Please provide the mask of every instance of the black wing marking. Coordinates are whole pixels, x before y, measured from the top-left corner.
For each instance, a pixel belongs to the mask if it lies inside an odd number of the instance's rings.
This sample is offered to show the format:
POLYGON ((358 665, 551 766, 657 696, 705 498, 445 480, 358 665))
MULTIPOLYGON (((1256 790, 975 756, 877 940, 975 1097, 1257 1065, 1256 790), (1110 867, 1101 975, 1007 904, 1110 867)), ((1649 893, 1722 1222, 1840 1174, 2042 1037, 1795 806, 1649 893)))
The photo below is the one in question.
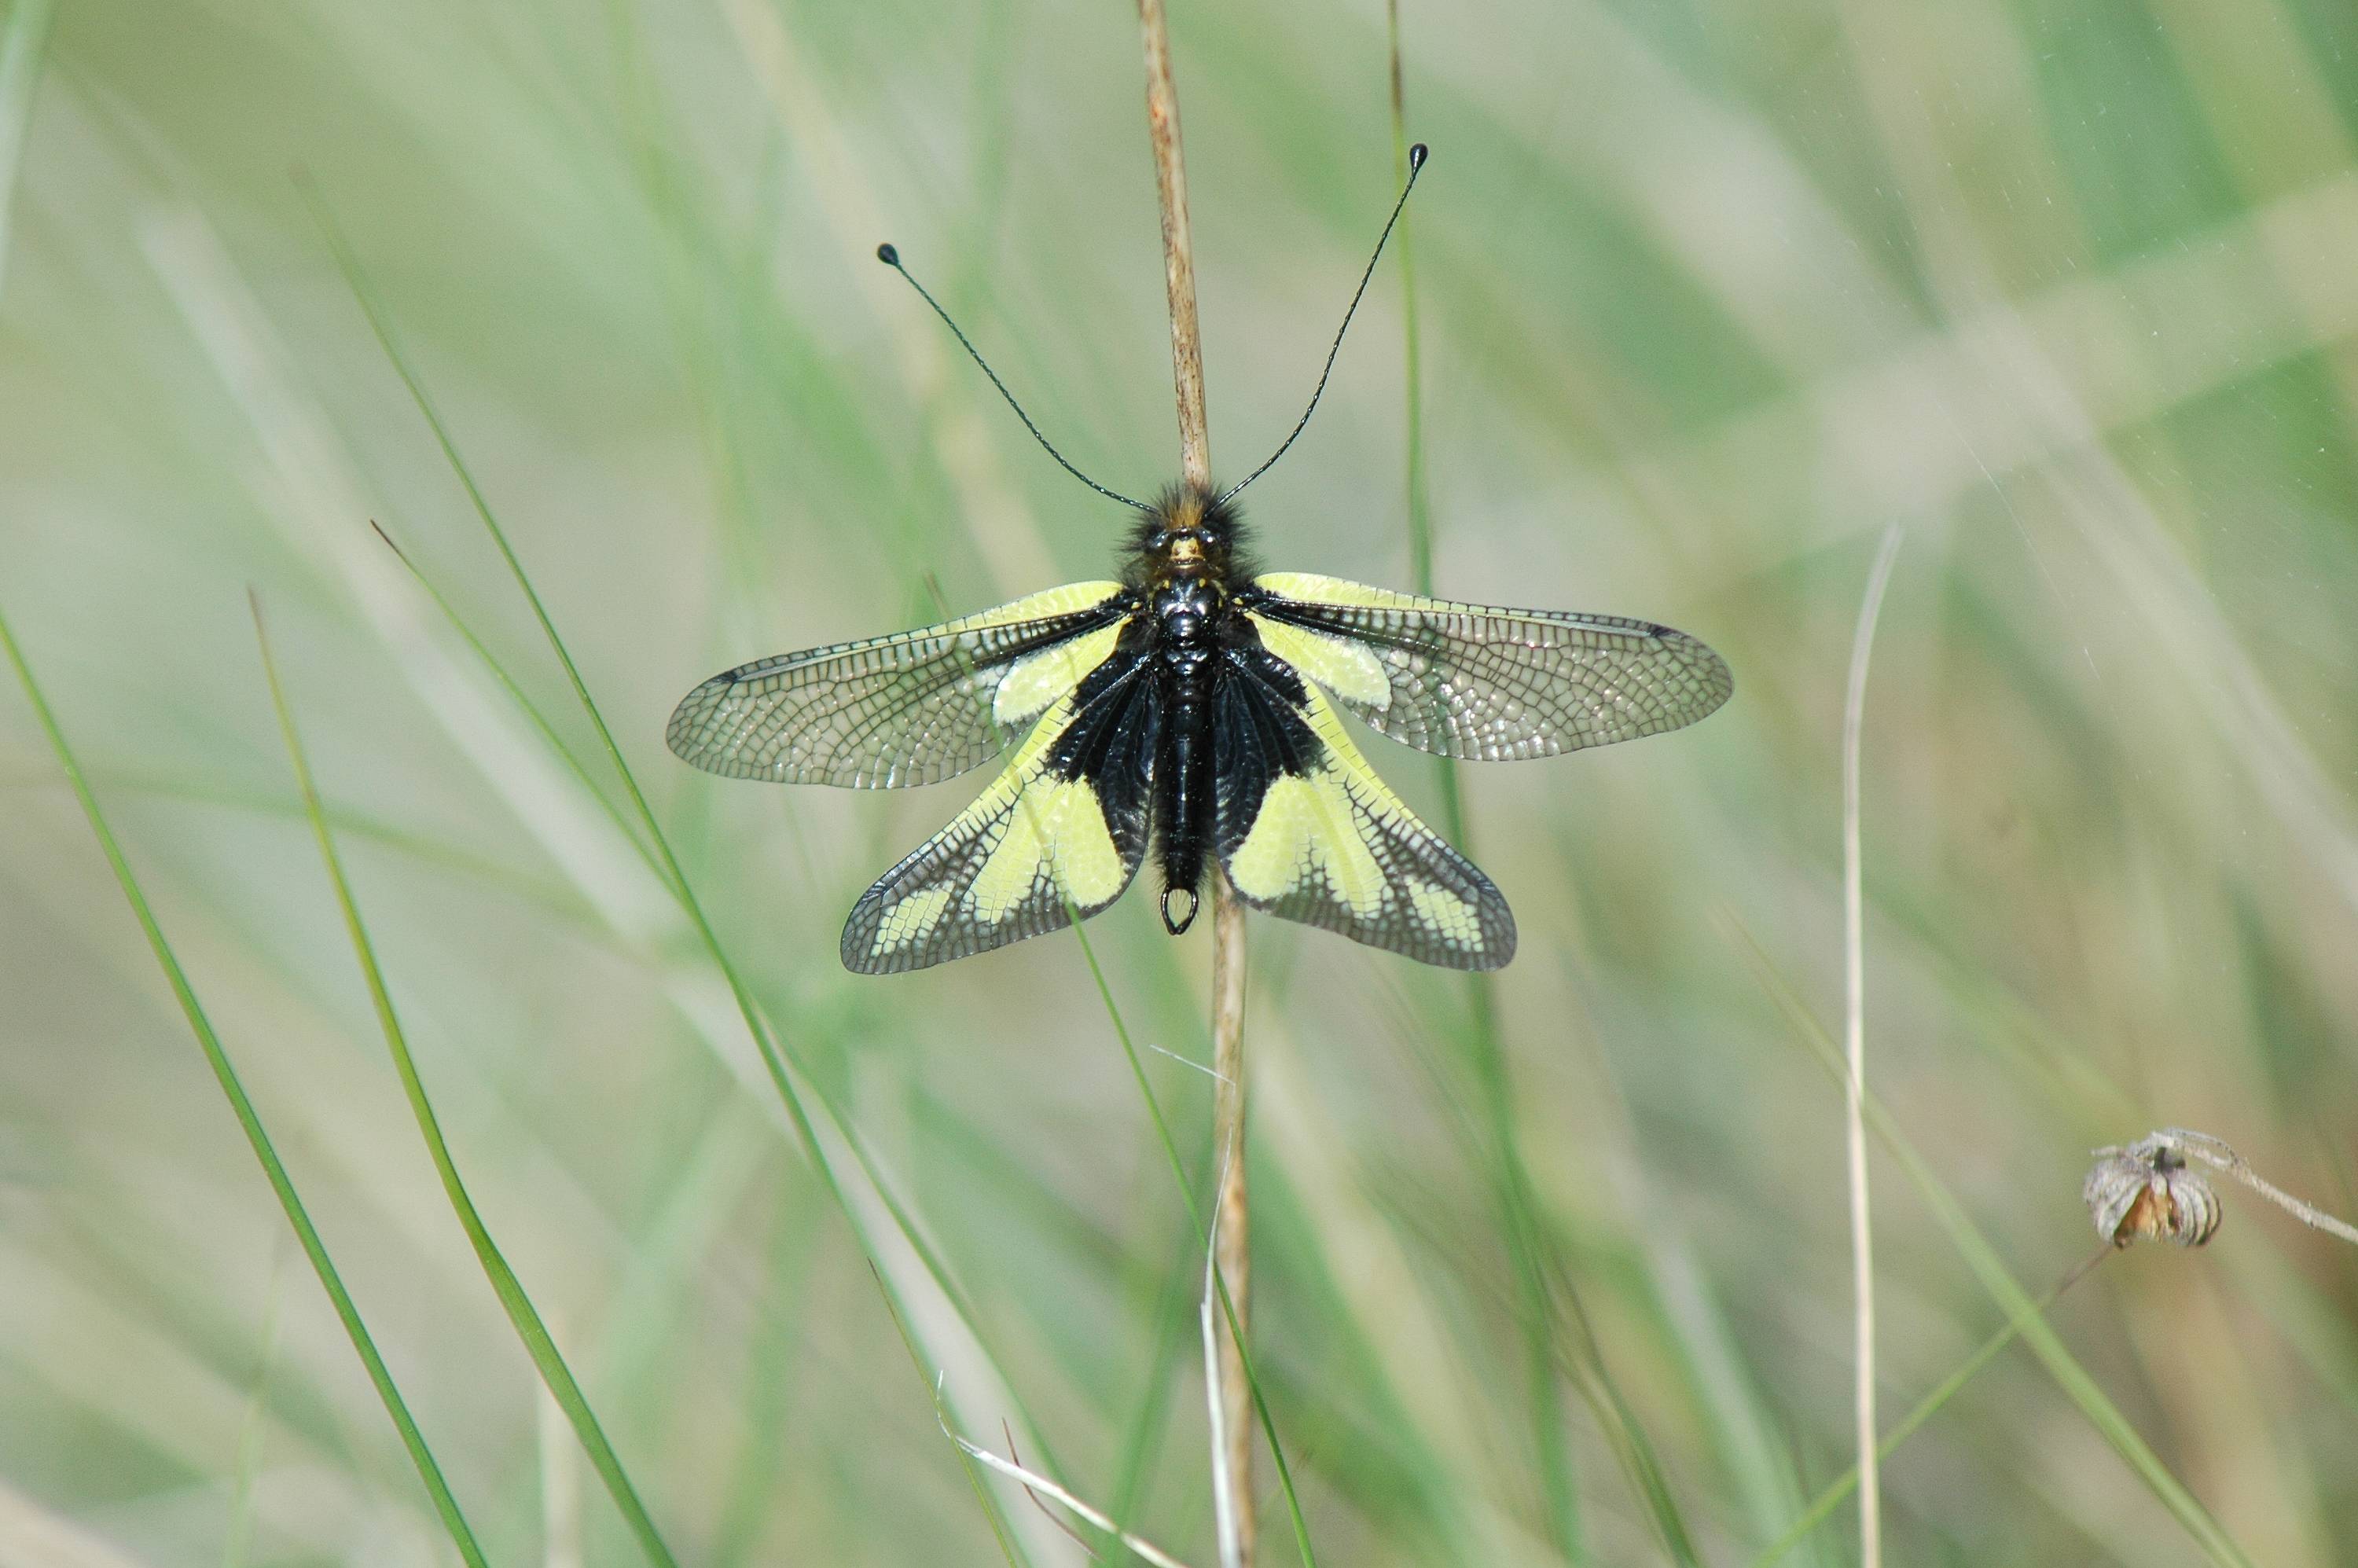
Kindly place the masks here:
POLYGON ((1150 838, 1152 760, 1160 732, 1161 703, 1149 659, 1126 652, 1100 664, 1077 691, 1058 697, 993 784, 945 829, 887 872, 860 898, 846 923, 839 949, 846 967, 860 973, 890 973, 925 968, 1065 927, 1075 907, 1085 919, 1109 905, 1126 890, 1141 862, 1150 838))
POLYGON ((1219 784, 1215 847, 1238 894, 1251 906, 1433 965, 1462 969, 1493 969, 1511 959, 1517 941, 1513 918, 1503 896, 1481 871, 1426 827, 1370 769, 1319 689, 1297 678, 1289 665, 1264 650, 1240 649, 1229 654, 1215 701, 1215 752, 1219 784))
POLYGON ((1318 683, 1380 733, 1426 752, 1471 761, 1535 758, 1660 733, 1695 722, 1719 708, 1733 692, 1733 677, 1723 659, 1701 642, 1671 628, 1620 618, 1488 607, 1426 599, 1313 574, 1264 574, 1239 599, 1267 646, 1318 683))
POLYGON ((1133 597, 1115 582, 1070 583, 943 625, 763 659, 715 676, 692 691, 673 713, 665 737, 675 753, 700 769, 731 777, 864 787, 893 787, 936 783, 978 766, 1004 751, 1009 736, 1076 687, 1091 668, 1108 659, 1133 597))

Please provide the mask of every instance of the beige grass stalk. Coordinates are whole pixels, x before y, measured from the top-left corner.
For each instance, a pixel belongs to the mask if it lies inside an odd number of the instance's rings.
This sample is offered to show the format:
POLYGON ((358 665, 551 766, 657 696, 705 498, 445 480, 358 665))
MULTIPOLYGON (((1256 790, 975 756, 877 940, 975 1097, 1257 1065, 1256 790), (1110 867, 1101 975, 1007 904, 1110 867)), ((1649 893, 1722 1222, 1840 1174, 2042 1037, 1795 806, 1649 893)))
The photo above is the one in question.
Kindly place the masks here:
POLYGON ((1863 910, 1860 835, 1860 757, 1865 695, 1872 643, 1879 611, 1903 535, 1897 523, 1887 529, 1870 577, 1856 628, 1849 668, 1843 735, 1845 979, 1846 1138, 1855 1316, 1855 1405, 1862 1564, 1866 1568, 1880 1566, 1879 1446, 1876 1408, 1876 1352, 1869 1194, 1864 1116, 1865 1074, 1863 910))
MULTIPOLYGON (((1163 0, 1140 0, 1150 137, 1156 170, 1165 260, 1183 480, 1194 486, 1209 487, 1211 469, 1181 133, 1163 0)), ((1217 1264, 1228 1292, 1235 1336, 1249 1332, 1249 1209, 1246 1153, 1247 1084, 1242 1042, 1245 978, 1244 912, 1219 867, 1215 866, 1212 906, 1215 1141, 1223 1161, 1214 1223, 1217 1264)), ((1251 1479, 1254 1438, 1250 1389, 1244 1357, 1233 1336, 1225 1330, 1220 1336, 1217 1398, 1228 1484, 1235 1504, 1237 1559, 1249 1568, 1256 1542, 1251 1479)))

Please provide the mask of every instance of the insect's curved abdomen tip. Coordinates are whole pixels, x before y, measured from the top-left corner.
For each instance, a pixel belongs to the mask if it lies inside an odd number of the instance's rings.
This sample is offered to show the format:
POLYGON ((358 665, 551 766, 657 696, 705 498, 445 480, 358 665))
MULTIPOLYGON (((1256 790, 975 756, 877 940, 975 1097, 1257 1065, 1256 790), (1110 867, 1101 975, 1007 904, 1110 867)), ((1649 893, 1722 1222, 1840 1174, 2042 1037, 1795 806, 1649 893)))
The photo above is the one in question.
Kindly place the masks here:
POLYGON ((896 246, 888 242, 880 244, 876 251, 877 260, 890 266, 898 267, 900 263, 896 246))
POLYGON ((1162 895, 1161 905, 1162 919, 1170 934, 1175 935, 1183 934, 1191 925, 1199 907, 1197 893, 1192 888, 1174 887, 1165 889, 1162 895), (1173 911, 1173 894, 1184 894, 1186 901, 1184 913, 1174 917, 1173 911))

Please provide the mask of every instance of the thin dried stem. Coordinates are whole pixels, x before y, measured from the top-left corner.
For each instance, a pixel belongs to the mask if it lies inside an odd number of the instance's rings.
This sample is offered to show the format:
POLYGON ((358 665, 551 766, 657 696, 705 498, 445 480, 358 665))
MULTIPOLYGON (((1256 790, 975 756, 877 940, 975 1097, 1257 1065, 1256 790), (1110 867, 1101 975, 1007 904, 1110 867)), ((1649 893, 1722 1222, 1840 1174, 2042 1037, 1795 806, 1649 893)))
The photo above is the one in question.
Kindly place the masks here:
POLYGON ((1846 1138, 1855 1316, 1855 1406, 1862 1564, 1880 1568, 1879 1454, 1876 1405, 1876 1352, 1870 1211, 1864 1111, 1865 1076, 1863 921, 1860 818, 1860 754, 1865 696, 1872 643, 1881 604, 1903 535, 1897 523, 1887 528, 1873 568, 1858 621, 1849 670, 1843 739, 1845 979, 1846 1138))
POLYGON ((1183 477, 1191 485, 1208 487, 1212 480, 1184 161, 1175 89, 1173 81, 1166 22, 1162 0, 1140 0, 1146 76, 1149 132, 1156 169, 1166 271, 1183 477))
POLYGON ((1109 1515, 1084 1501, 1058 1483, 969 1441, 950 1426, 938 1385, 936 1391, 936 1417, 942 1431, 960 1451, 978 1463, 1014 1479, 1031 1494, 1050 1497, 1091 1525, 1111 1535, 1132 1554, 1158 1568, 1187 1568, 1184 1563, 1147 1541, 1121 1529, 1109 1515))
MULTIPOLYGON (((1211 467, 1181 132, 1163 0, 1140 0, 1150 137, 1156 171, 1164 250, 1183 479, 1193 487, 1210 487, 1211 467)), ((1242 1040, 1245 981, 1245 914, 1222 871, 1213 871, 1213 999, 1216 1146, 1226 1152, 1214 1222, 1217 1264, 1229 1298, 1228 1326, 1238 1336, 1249 1332, 1249 1209, 1246 1153, 1247 1097, 1242 1040)), ((1217 1381, 1222 1453, 1216 1455, 1235 1504, 1236 1562, 1245 1568, 1252 1563, 1256 1532, 1252 1506, 1253 1422, 1249 1378, 1241 1350, 1228 1331, 1220 1333, 1217 1381)))
MULTIPOLYGON (((1210 1438, 1214 1454, 1213 1480, 1216 1529, 1223 1568, 1240 1568, 1243 1545, 1230 1466, 1219 1459, 1228 1452, 1227 1438, 1228 1412, 1220 1386, 1219 1361, 1223 1339, 1216 1326, 1219 1276, 1217 1260, 1219 1236, 1216 1211, 1213 1233, 1206 1249, 1205 1284, 1199 1310, 1199 1325, 1208 1396, 1210 1438)), ((1225 1189, 1228 1165, 1224 1158, 1220 1173, 1220 1184, 1225 1189)))
MULTIPOLYGON (((1249 1196, 1246 1172, 1247 1084, 1242 1035, 1246 968, 1244 910, 1221 873, 1216 872, 1213 933, 1213 1001, 1216 1146, 1226 1152, 1215 1209, 1213 1249, 1221 1279, 1227 1283, 1236 1335, 1249 1333, 1249 1196)), ((1249 1370, 1233 1337, 1220 1335, 1219 1401, 1223 1409, 1225 1466, 1235 1502, 1239 1568, 1250 1568, 1256 1530, 1252 1508, 1254 1431, 1249 1370)))
MULTIPOLYGON (((1027 1498, 1058 1530, 1075 1541, 1092 1561, 1102 1561, 1102 1557, 1077 1528, 1050 1509, 1048 1502, 1037 1490, 1027 1485, 1024 1488, 1027 1498)), ((1018 1468, 1024 1465, 1011 1429, 1011 1423, 1001 1418, 1002 1435, 1007 1444, 1007 1456, 1018 1468)))
MULTIPOLYGON (((2011 1317, 1926 1396, 1879 1442, 1878 1457, 1886 1458, 1949 1402, 1962 1388, 2019 1336, 2024 1318, 2011 1317)), ((1857 1487, 1858 1473, 1855 1468, 1826 1487, 1780 1538, 1753 1558, 1749 1568, 1771 1568, 1788 1555, 1857 1487)), ((2116 1250, 2108 1242, 2076 1264, 2029 1307, 2031 1312, 2044 1315, 2067 1292, 2116 1250)))
POLYGON ((2231 1175, 2305 1224, 2358 1246, 2358 1228, 2295 1197, 2261 1177, 2239 1153, 2223 1141, 2201 1131, 2180 1128, 2163 1128, 2146 1141, 2168 1147, 2231 1175))

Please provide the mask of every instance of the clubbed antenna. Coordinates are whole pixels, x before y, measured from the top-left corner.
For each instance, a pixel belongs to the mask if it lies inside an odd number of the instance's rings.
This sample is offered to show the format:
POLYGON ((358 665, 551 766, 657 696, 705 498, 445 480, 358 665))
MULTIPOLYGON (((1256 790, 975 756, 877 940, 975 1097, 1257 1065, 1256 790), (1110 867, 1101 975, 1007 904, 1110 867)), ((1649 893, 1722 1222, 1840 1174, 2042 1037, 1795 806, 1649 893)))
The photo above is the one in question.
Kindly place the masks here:
POLYGON ((1333 342, 1307 407, 1293 430, 1273 454, 1242 481, 1219 496, 1222 503, 1231 499, 1274 465, 1303 430, 1314 413, 1330 376, 1345 334, 1366 291, 1385 246, 1428 156, 1427 145, 1419 142, 1409 149, 1409 178, 1383 230, 1333 342))
POLYGON ((895 245, 888 243, 878 245, 877 259, 898 272, 940 318, 1003 397, 1036 440, 1061 467, 1093 491, 1137 510, 1146 511, 1146 503, 1109 489, 1080 470, 1059 452, 1025 412, 1012 394, 946 311, 902 263, 895 245))

